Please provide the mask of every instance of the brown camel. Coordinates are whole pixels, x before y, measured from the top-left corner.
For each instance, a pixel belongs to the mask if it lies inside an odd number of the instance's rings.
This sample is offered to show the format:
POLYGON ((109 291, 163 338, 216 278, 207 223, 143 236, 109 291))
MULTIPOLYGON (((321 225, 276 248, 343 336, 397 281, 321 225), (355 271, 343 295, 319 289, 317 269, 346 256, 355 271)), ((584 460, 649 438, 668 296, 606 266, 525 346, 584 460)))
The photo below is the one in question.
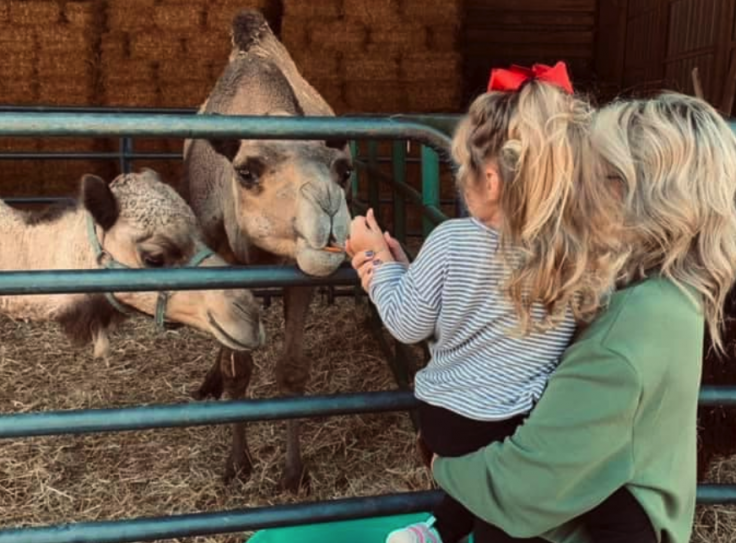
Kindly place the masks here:
MULTIPOLYGON (((55 206, 39 214, 14 209, 0 200, 0 270, 37 270, 92 269, 99 267, 158 268, 192 265, 225 266, 226 262, 206 248, 197 219, 183 199, 152 170, 145 169, 141 172, 122 175, 109 184, 97 176, 87 175, 82 178, 80 204, 55 206)), ((222 291, 184 291, 160 294, 154 292, 132 293, 0 296, 0 312, 12 317, 33 320, 58 322, 75 343, 94 343, 94 355, 99 358, 107 355, 109 349, 108 330, 132 311, 157 316, 162 323, 166 321, 191 326, 211 334, 222 344, 238 351, 256 349, 265 339, 256 300, 249 292, 242 290, 222 291)))
MULTIPOLYGON (((242 264, 295 263, 307 274, 323 277, 334 272, 346 258, 342 250, 348 233, 350 217, 344 189, 352 172, 351 157, 345 141, 192 140, 184 143, 185 172, 182 191, 200 220, 208 243, 230 261, 242 264)), ((260 12, 245 10, 234 18, 231 35, 233 48, 227 65, 199 114, 282 116, 334 116, 333 110, 299 73, 288 52, 273 34, 260 12)), ((284 309, 286 327, 284 352, 275 370, 280 390, 287 395, 303 395, 309 373, 309 361, 303 356, 302 343, 305 321, 313 288, 285 288, 284 309)), ((232 398, 243 398, 252 373, 253 361, 248 353, 234 353, 224 347, 196 397, 220 397, 224 391, 232 398)), ((281 482, 283 488, 295 491, 307 480, 299 445, 299 422, 287 422, 286 462, 281 482)), ((234 424, 231 453, 225 471, 226 481, 237 475, 248 476, 252 468, 243 424, 234 424)))

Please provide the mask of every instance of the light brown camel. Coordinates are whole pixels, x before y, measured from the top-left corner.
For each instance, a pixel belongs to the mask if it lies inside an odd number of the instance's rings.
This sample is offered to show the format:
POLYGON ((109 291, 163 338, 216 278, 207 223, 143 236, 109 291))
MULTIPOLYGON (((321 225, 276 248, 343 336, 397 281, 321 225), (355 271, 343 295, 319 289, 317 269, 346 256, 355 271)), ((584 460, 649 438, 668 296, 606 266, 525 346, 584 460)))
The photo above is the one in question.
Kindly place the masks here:
MULTIPOLYGON (((208 243, 230 261, 245 264, 295 264, 308 275, 325 276, 334 272, 346 258, 342 251, 348 232, 350 219, 345 190, 352 171, 352 163, 346 141, 193 140, 184 143, 185 177, 182 191, 200 220, 208 243)), ((233 48, 227 65, 199 114, 280 116, 334 116, 333 110, 299 73, 288 52, 273 34, 261 13, 247 10, 234 17, 231 33, 233 48)), ((305 321, 313 288, 286 288, 284 293, 285 349, 275 369, 279 389, 288 396, 304 394, 310 366, 303 354, 302 343, 305 321)), ((224 347, 198 393, 198 397, 220 397, 224 391, 232 398, 244 397, 252 373, 253 361, 249 353, 234 354, 224 347)), ((300 450, 298 421, 288 421, 287 426, 286 461, 281 483, 284 488, 295 492, 306 479, 300 450)), ((226 481, 236 475, 247 476, 253 470, 243 424, 234 424, 231 453, 225 471, 226 481)))
MULTIPOLYGON (((152 170, 145 169, 141 172, 119 176, 110 185, 97 176, 87 175, 82 178, 80 204, 51 207, 40 214, 14 209, 0 200, 0 270, 54 270, 92 269, 100 267, 159 268, 189 265, 224 266, 228 264, 204 245, 202 233, 195 216, 185 201, 152 170)), ((109 349, 108 330, 133 310, 153 316, 158 308, 160 320, 188 325, 211 334, 222 344, 239 351, 255 349, 265 341, 258 303, 249 292, 242 290, 222 291, 181 291, 160 295, 156 292, 128 293, 0 296, 0 313, 16 318, 43 321, 57 321, 74 342, 81 344, 94 342, 94 357, 106 356, 109 349)))

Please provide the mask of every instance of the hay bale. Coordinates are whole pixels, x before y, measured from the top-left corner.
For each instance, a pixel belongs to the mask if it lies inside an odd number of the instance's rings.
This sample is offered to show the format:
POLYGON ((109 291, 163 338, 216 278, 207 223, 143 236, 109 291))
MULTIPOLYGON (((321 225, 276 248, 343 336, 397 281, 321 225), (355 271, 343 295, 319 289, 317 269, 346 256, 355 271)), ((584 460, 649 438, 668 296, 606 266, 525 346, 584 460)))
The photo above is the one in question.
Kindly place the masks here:
POLYGON ((113 85, 105 85, 103 94, 104 100, 104 105, 111 106, 152 107, 159 105, 159 93, 156 85, 151 82, 144 82, 140 81, 125 85, 121 84, 113 85))
POLYGON ((55 138, 45 138, 38 141, 38 149, 45 152, 92 152, 102 150, 97 140, 89 138, 78 138, 59 137, 55 138))
POLYGON ((166 31, 196 31, 202 29, 205 24, 205 8, 200 4, 185 3, 185 4, 176 3, 156 6, 154 12, 154 22, 159 29, 166 31))
MULTIPOLYGON (((11 151, 20 152, 24 152, 39 151, 39 140, 34 138, 12 137, 0 137, 0 152, 7 152, 11 151)), ((0 161, 0 168, 4 162, 5 161, 0 161)))
POLYGON ((346 19, 363 23, 371 27, 383 25, 389 23, 396 23, 401 21, 400 4, 400 0, 344 0, 344 15, 346 19))
POLYGON ((221 0, 208 4, 206 15, 206 24, 208 28, 225 32, 229 35, 233 19, 238 12, 245 9, 256 9, 261 11, 272 26, 278 22, 274 18, 277 9, 274 5, 274 0, 221 0))
POLYGON ((98 29, 102 23, 104 16, 104 4, 93 0, 72 0, 66 2, 63 7, 62 14, 62 19, 71 26, 78 29, 87 28, 98 29))
POLYGON ((431 51, 446 52, 460 50, 459 28, 451 25, 436 25, 427 27, 428 37, 428 46, 431 51))
POLYGON ((309 44, 318 44, 319 48, 326 50, 349 51, 362 51, 368 39, 368 29, 364 24, 356 22, 349 22, 339 19, 322 21, 314 21, 310 24, 309 35, 309 44))
POLYGON ((186 81, 207 81, 210 85, 214 84, 215 78, 214 79, 213 62, 205 56, 200 57, 193 57, 186 62, 176 61, 163 62, 158 65, 158 79, 163 84, 169 84, 186 81))
POLYGON ((347 14, 347 10, 343 10, 343 0, 283 0, 283 12, 285 18, 293 17, 305 20, 317 20, 325 18, 337 18, 347 14))
POLYGON ((345 100, 344 90, 344 83, 333 80, 325 80, 316 79, 310 80, 310 84, 315 88, 329 105, 337 112, 347 109, 347 104, 345 100))
POLYGON ((36 48, 36 33, 34 27, 25 27, 21 28, 13 27, 5 27, 0 30, 0 51, 2 51, 4 56, 3 63, 11 62, 14 60, 12 54, 24 52, 34 52, 36 48))
POLYGON ((404 88, 399 82, 393 81, 380 81, 367 84, 363 82, 348 82, 345 86, 345 98, 347 106, 354 111, 359 111, 369 113, 396 113, 406 111, 406 100, 404 94, 404 88))
POLYGON ((4 25, 10 23, 10 5, 6 2, 2 2, 0 5, 0 24, 4 25))
POLYGON ((398 53, 402 54, 425 50, 428 46, 428 34, 426 26, 416 23, 406 23, 398 25, 387 25, 371 29, 369 36, 369 42, 367 48, 368 53, 372 56, 376 55, 379 56, 398 53))
POLYGON ((413 113, 456 113, 460 112, 462 101, 462 90, 461 85, 450 79, 441 79, 434 82, 416 83, 406 85, 405 90, 407 100, 408 112, 413 113))
POLYGON ((103 65, 110 65, 114 66, 118 61, 123 60, 130 59, 130 50, 129 35, 124 32, 114 32, 102 35, 99 49, 100 55, 100 59, 103 65))
POLYGON ((30 26, 35 25, 47 28, 58 23, 61 19, 61 13, 60 4, 55 0, 4 0, 8 4, 9 12, 8 18, 12 25, 30 26))
POLYGON ((176 34, 166 34, 158 32, 156 33, 139 33, 130 35, 130 56, 133 59, 150 60, 167 60, 184 58, 185 54, 184 39, 176 34))
POLYGON ((403 56, 401 60, 401 80, 408 82, 419 82, 434 81, 441 79, 453 80, 458 81, 462 79, 462 56, 458 53, 412 53, 403 56))
POLYGON ((309 81, 313 79, 318 79, 322 81, 342 81, 343 77, 343 70, 341 69, 342 59, 342 53, 331 51, 316 51, 312 50, 308 51, 301 50, 291 55, 294 61, 303 77, 309 81))
POLYGON ((71 81, 79 83, 83 83, 88 86, 93 86, 94 80, 94 65, 89 59, 82 57, 65 57, 62 59, 45 56, 39 57, 37 67, 37 76, 40 81, 52 85, 56 81, 62 82, 67 81, 71 81))
POLYGON ((31 50, 29 51, 22 51, 14 52, 11 57, 0 63, 0 80, 9 79, 13 79, 30 80, 35 78, 37 59, 37 55, 35 51, 31 50))
POLYGON ((211 90, 211 81, 203 79, 201 80, 191 80, 183 82, 173 83, 163 82, 160 88, 160 106, 165 107, 186 107, 197 108, 205 101, 211 90))
POLYGON ((156 86, 158 78, 156 65, 154 63, 140 60, 120 60, 115 65, 103 67, 101 78, 103 85, 108 86, 108 85, 125 86, 132 84, 142 83, 156 86))
POLYGON ((430 25, 440 25, 445 24, 450 25, 460 26, 463 18, 464 2, 461 0, 402 0, 401 13, 404 18, 418 23, 430 25))
POLYGON ((68 56, 81 56, 90 57, 95 53, 94 46, 93 36, 85 32, 81 32, 77 29, 66 28, 62 26, 48 28, 38 33, 37 47, 40 52, 62 58, 68 56))
POLYGON ((343 61, 343 67, 345 75, 345 79, 350 82, 371 81, 395 81, 399 79, 400 69, 399 56, 395 54, 389 54, 382 56, 368 56, 364 54, 346 55, 343 61))
POLYGON ((64 79, 55 78, 51 80, 39 79, 39 102, 44 105, 77 106, 90 106, 94 101, 95 89, 89 80, 77 79, 76 78, 64 79))
POLYGON ((292 17, 285 17, 282 22, 281 29, 281 41, 288 50, 293 53, 297 51, 303 51, 307 49, 309 45, 309 34, 308 27, 309 21, 304 20, 292 17))
POLYGON ((187 59, 198 58, 204 58, 212 61, 217 65, 223 66, 227 61, 231 51, 231 43, 229 37, 224 34, 209 31, 209 32, 187 38, 184 42, 187 59))
POLYGON ((107 21, 107 27, 109 31, 136 31, 150 29, 154 27, 154 15, 156 0, 108 0, 106 13, 107 21))
POLYGON ((0 81, 0 103, 7 105, 26 105, 36 103, 38 99, 38 83, 32 79, 12 79, 0 81))

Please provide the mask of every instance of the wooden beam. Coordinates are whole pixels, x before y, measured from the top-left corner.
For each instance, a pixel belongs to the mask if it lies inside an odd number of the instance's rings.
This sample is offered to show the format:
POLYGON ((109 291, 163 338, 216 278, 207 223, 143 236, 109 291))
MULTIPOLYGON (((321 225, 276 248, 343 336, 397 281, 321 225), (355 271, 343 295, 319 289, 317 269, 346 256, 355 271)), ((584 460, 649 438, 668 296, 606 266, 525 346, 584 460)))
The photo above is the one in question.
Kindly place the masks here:
POLYGON ((694 67, 692 71, 692 79, 694 91, 695 96, 700 99, 705 99, 701 80, 700 79, 698 67, 694 67))

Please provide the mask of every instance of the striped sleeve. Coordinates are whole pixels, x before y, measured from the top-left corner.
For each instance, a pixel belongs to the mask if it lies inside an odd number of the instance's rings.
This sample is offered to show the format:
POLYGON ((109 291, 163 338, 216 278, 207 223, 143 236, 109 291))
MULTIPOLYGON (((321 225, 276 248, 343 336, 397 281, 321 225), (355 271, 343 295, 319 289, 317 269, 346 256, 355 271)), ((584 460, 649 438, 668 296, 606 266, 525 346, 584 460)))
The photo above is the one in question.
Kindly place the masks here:
POLYGON ((442 287, 447 270, 447 263, 449 247, 447 230, 440 225, 426 240, 417 258, 408 268, 397 262, 384 263, 376 268, 370 288, 370 296, 385 326, 398 341, 409 344, 417 343, 433 335, 442 304, 442 287))

